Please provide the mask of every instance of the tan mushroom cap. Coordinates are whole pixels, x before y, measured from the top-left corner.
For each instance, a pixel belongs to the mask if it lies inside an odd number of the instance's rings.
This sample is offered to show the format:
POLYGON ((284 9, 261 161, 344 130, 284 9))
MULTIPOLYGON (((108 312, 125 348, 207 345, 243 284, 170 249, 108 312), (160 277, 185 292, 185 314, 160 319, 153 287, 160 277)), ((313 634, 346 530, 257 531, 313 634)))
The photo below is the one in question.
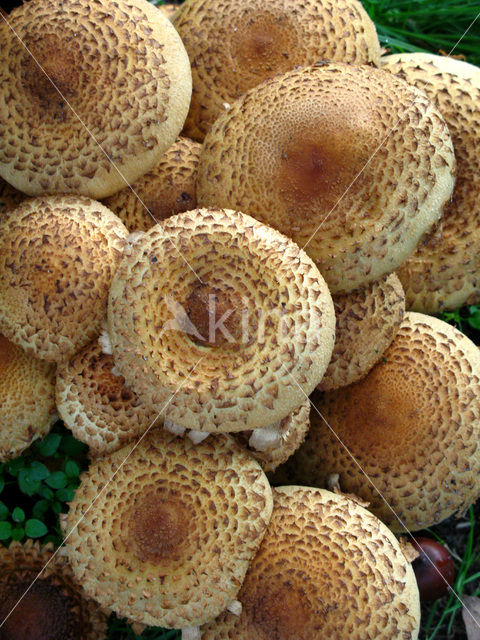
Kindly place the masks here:
POLYGON ((27 354, 0 334, 0 463, 18 455, 36 439, 41 438, 47 434, 56 418, 55 405, 55 366, 39 360, 32 356, 27 354))
POLYGON ((91 455, 101 455, 115 451, 142 434, 156 422, 158 417, 157 412, 147 408, 125 384, 124 377, 115 374, 113 370, 114 364, 112 356, 102 352, 99 342, 95 340, 58 369, 56 381, 56 401, 59 414, 65 424, 73 433, 76 438, 89 445, 91 455))
POLYGON ((235 439, 241 444, 247 448, 249 452, 258 462, 265 472, 269 472, 273 471, 280 465, 286 461, 300 446, 304 440, 310 427, 310 404, 307 397, 298 408, 281 420, 278 429, 281 439, 280 445, 261 451, 249 446, 249 440, 253 432, 251 431, 241 432, 235 435, 235 439))
POLYGON ((235 2, 228 0, 187 0, 178 11, 173 22, 180 35, 188 53, 192 67, 193 86, 191 106, 184 129, 185 135, 201 141, 217 117, 237 98, 266 79, 293 69, 299 65, 310 65, 322 59, 348 63, 380 65, 380 47, 374 24, 358 0, 254 0, 235 2))
POLYGON ((270 80, 251 90, 218 119, 206 137, 198 168, 197 199, 200 206, 223 206, 242 211, 290 236, 316 262, 332 293, 348 292, 391 272, 411 254, 420 239, 439 218, 453 188, 454 154, 448 130, 440 114, 420 92, 389 73, 374 68, 322 63, 311 67, 298 69, 270 80))
POLYGON ((98 335, 107 310, 108 292, 113 275, 122 254, 128 232, 119 219, 103 205, 87 198, 74 196, 51 196, 27 200, 0 220, 0 329, 8 339, 44 360, 59 362, 68 358, 98 335))
POLYGON ((26 198, 25 194, 24 194, 17 190, 13 187, 7 182, 0 178, 0 220, 3 214, 11 209, 15 208, 26 198))
POLYGON ((157 5, 158 9, 160 9, 169 20, 172 20, 173 17, 179 8, 179 5, 174 3, 163 3, 165 4, 157 5))
POLYGON ((187 54, 176 31, 163 13, 146 0, 99 0, 93 3, 88 0, 32 0, 10 13, 10 28, 3 20, 0 26, 0 39, 3 45, 0 51, 0 174, 17 188, 30 195, 53 193, 73 193, 102 198, 114 193, 149 170, 177 137, 187 115, 191 92, 191 73, 187 54))
POLYGON ((111 287, 108 311, 108 328, 116 367, 140 399, 160 412, 165 408, 165 417, 185 428, 208 432, 234 432, 258 428, 278 422, 296 408, 321 380, 333 351, 335 319, 332 300, 325 282, 313 263, 293 242, 276 231, 241 213, 227 210, 195 210, 171 217, 142 236, 121 263, 111 287))
POLYGON ((384 352, 392 342, 403 318, 405 310, 405 295, 398 277, 393 273, 347 294, 333 296, 336 318, 336 332, 335 345, 332 358, 325 374, 317 388, 324 391, 346 386, 359 380, 382 358, 384 352))
POLYGON ((107 617, 93 600, 89 599, 75 580, 72 571, 62 553, 55 553, 52 543, 42 546, 29 540, 23 545, 18 542, 12 542, 7 550, 3 545, 0 549, 0 618, 2 622, 9 615, 1 627, 1 640, 46 640, 103 640, 107 632, 107 617))
POLYGON ((369 509, 395 531, 418 530, 437 523, 455 513, 462 512, 480 496, 480 350, 466 337, 453 327, 438 319, 408 311, 396 337, 382 359, 363 380, 342 389, 312 396, 313 406, 310 417, 312 425, 304 444, 281 470, 280 482, 285 482, 285 473, 290 481, 323 487, 329 475, 338 472, 341 489, 370 503, 369 509))
POLYGON ((229 436, 219 435, 196 444, 158 429, 148 433, 136 448, 128 446, 93 462, 81 478, 81 484, 70 507, 65 527, 67 532, 80 520, 78 526, 66 542, 69 560, 76 576, 88 594, 103 606, 143 623, 171 628, 196 626, 214 618, 234 600, 252 558, 257 551, 271 516, 272 498, 270 486, 258 463, 229 436), (115 476, 82 520, 82 514, 115 472, 115 476))
POLYGON ((196 181, 198 164, 201 148, 200 144, 187 138, 180 137, 166 152, 152 170, 143 176, 133 184, 131 188, 127 187, 104 201, 105 205, 118 215, 127 228, 132 232, 138 230, 146 231, 156 224, 172 215, 196 208, 196 181))
POLYGON ((464 304, 477 304, 480 300, 480 189, 480 68, 456 59, 430 54, 415 53, 390 56, 383 58, 384 68, 416 86, 432 100, 444 117, 451 134, 457 161, 458 173, 452 201, 445 212, 441 234, 433 236, 427 243, 420 245, 418 249, 399 270, 398 274, 405 289, 408 308, 433 314, 448 309, 454 309, 464 304))
POLYGON ((274 507, 271 521, 259 551, 250 566, 238 598, 243 605, 240 617, 227 612, 202 628, 202 640, 349 640, 360 638, 371 638, 377 640, 416 640, 419 631, 420 613, 418 589, 412 567, 405 557, 396 538, 377 518, 351 499, 324 490, 295 486, 274 489, 274 507))

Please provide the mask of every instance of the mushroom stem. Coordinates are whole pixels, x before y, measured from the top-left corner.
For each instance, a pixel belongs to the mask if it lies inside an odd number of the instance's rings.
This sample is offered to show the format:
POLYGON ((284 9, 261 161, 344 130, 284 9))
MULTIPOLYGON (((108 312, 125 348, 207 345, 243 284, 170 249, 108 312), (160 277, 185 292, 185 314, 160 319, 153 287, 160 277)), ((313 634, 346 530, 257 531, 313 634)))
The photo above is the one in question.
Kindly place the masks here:
POLYGON ((109 335, 106 329, 103 329, 100 334, 98 341, 102 349, 102 352, 108 355, 113 355, 112 352, 112 347, 109 335))
POLYGON ((241 614, 242 610, 242 606, 241 602, 237 600, 234 600, 228 605, 227 610, 231 613, 238 616, 241 614))
POLYGON ((181 636, 182 640, 201 640, 201 636, 200 627, 196 626, 198 627, 193 627, 183 628, 181 631, 181 636))
POLYGON ((174 422, 167 418, 165 418, 164 423, 164 428, 171 433, 179 436, 183 436, 185 433, 186 429, 183 427, 174 422))
POLYGON ((249 440, 249 446, 258 451, 268 451, 280 446, 282 440, 282 436, 279 430, 280 423, 276 422, 264 428, 254 429, 249 440))
POLYGON ((205 432, 193 430, 192 430, 188 432, 188 436, 190 439, 194 444, 198 444, 207 438, 210 434, 205 432))

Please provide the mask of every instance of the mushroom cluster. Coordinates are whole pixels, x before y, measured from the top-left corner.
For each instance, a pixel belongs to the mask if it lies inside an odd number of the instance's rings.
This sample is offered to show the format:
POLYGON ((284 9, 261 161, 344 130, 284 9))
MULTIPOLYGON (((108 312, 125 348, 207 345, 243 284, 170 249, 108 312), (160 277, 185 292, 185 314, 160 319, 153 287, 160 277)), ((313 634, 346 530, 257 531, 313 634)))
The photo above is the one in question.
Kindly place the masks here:
POLYGON ((462 62, 431 56, 381 56, 375 28, 358 0, 245 0, 189 0, 169 15, 145 0, 30 0, 0 21, 0 256, 0 462, 15 456, 49 429, 58 414, 77 438, 89 445, 90 464, 62 522, 66 547, 52 561, 13 617, 8 613, 39 570, 40 548, 15 545, 0 558, 0 580, 13 588, 0 598, 1 638, 100 638, 108 611, 139 624, 182 629, 183 640, 305 640, 342 639, 417 640, 419 627, 419 597, 410 552, 395 535, 434 524, 472 504, 480 494, 480 350, 457 329, 425 314, 480 298, 479 232, 480 70, 462 62), (65 613, 52 631, 45 627, 52 606, 65 613))

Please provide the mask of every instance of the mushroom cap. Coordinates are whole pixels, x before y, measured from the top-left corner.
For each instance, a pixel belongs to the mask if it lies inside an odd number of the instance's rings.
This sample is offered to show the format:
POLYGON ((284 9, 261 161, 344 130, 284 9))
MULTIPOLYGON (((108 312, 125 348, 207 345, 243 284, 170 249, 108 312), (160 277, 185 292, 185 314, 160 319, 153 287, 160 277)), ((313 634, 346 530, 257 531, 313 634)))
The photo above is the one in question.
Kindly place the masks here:
POLYGON ((437 523, 455 513, 463 511, 480 496, 480 349, 458 330, 439 319, 412 312, 407 312, 398 333, 382 359, 363 380, 344 388, 312 396, 311 427, 304 444, 279 472, 281 482, 285 482, 285 472, 290 481, 305 483, 314 486, 323 486, 330 474, 338 473, 341 489, 370 503, 369 509, 395 531, 418 530, 437 523))
POLYGON ((312 67, 300 68, 267 81, 247 93, 219 117, 206 136, 198 168, 197 199, 200 206, 225 206, 242 211, 290 236, 316 262, 332 293, 348 292, 391 272, 411 254, 421 238, 439 218, 453 190, 454 154, 448 130, 440 114, 419 91, 387 72, 374 68, 337 64, 320 63, 312 67))
POLYGON ((0 175, 17 188, 30 195, 53 193, 75 193, 97 198, 106 197, 133 181, 150 169, 179 134, 187 114, 191 92, 191 73, 187 54, 175 29, 161 11, 145 0, 99 0, 93 3, 88 0, 32 0, 10 13, 10 27, 4 20, 0 25, 0 39, 3 45, 0 51, 0 175))
POLYGON ((111 372, 114 365, 112 356, 102 352, 99 342, 94 340, 69 361, 58 367, 56 382, 56 401, 59 414, 65 424, 73 433, 76 438, 89 445, 91 455, 102 455, 119 449, 142 434, 156 422, 158 414, 141 403, 135 393, 125 385, 123 377, 111 372))
POLYGON ((273 471, 280 465, 286 461, 300 446, 304 440, 310 427, 310 404, 307 397, 300 406, 280 421, 279 426, 279 430, 282 440, 280 445, 268 450, 262 451, 249 447, 249 441, 252 431, 242 432, 235 435, 236 440, 246 447, 251 455, 256 459, 265 472, 269 472, 273 471))
POLYGON ((175 423, 189 429, 208 432, 224 431, 233 432, 262 427, 279 421, 296 408, 321 380, 333 350, 335 320, 332 300, 325 282, 313 263, 293 242, 276 231, 241 213, 227 210, 197 210, 170 217, 143 235, 121 262, 111 287, 108 311, 108 328, 116 367, 141 400, 175 423))
POLYGON ((333 300, 336 314, 336 328, 335 345, 332 358, 325 374, 317 388, 322 391, 330 390, 349 385, 361 379, 381 358, 397 332, 405 312, 405 295, 398 277, 393 273, 347 294, 334 296, 333 300))
POLYGON ((8 549, 2 546, 0 550, 0 619, 3 623, 1 629, 1 640, 79 640, 103 640, 107 631, 107 617, 93 600, 89 599, 75 580, 72 571, 62 553, 55 553, 51 543, 43 547, 29 539, 24 545, 14 541, 10 545, 8 549))
POLYGON ((480 243, 480 68, 460 60, 431 54, 416 53, 390 56, 383 58, 383 68, 395 74, 421 90, 437 107, 447 123, 452 139, 457 162, 457 178, 452 200, 445 212, 441 232, 419 246, 417 250, 397 271, 406 292, 407 308, 428 313, 437 313, 442 310, 454 309, 464 304, 475 304, 480 302, 480 253, 477 249, 480 243))
POLYGON ((98 335, 107 310, 108 292, 114 271, 121 257, 128 231, 117 217, 101 204, 87 198, 75 196, 50 196, 27 200, 0 220, 0 329, 5 336, 28 352, 48 361, 61 362, 72 355, 98 335))
POLYGON ((179 8, 179 5, 175 3, 167 3, 169 2, 162 4, 157 6, 170 21, 173 17, 179 8))
POLYGON ((13 187, 7 182, 0 178, 0 220, 3 213, 18 206, 26 198, 25 194, 24 194, 17 190, 13 187))
POLYGON ((184 134, 201 142, 213 122, 237 98, 266 79, 293 69, 300 65, 311 65, 321 59, 348 63, 380 65, 380 46, 374 23, 358 0, 254 0, 235 2, 228 0, 187 0, 178 11, 173 22, 187 50, 192 67, 193 88, 190 109, 184 128, 184 134))
POLYGON ((128 446, 93 462, 82 476, 65 523, 66 532, 79 523, 65 543, 73 571, 87 593, 103 606, 139 622, 170 628, 196 626, 216 617, 235 597, 242 583, 250 561, 257 551, 271 516, 272 498, 270 486, 258 463, 228 435, 218 435, 195 445, 187 438, 179 438, 160 429, 148 433, 134 449, 128 446), (99 492, 108 485, 108 491, 99 492))
POLYGON ((350 498, 324 490, 295 486, 274 489, 274 507, 270 523, 259 551, 250 566, 238 598, 242 604, 242 612, 239 617, 227 612, 202 628, 202 640, 310 640, 368 638, 379 640, 417 640, 420 619, 419 595, 412 567, 405 557, 395 536, 374 516, 350 498))
POLYGON ((48 432, 56 418, 55 405, 55 366, 40 360, 28 354, 0 334, 0 463, 17 456, 32 443, 35 439, 44 437, 48 432))
POLYGON ((198 164, 201 148, 200 144, 187 138, 180 137, 166 152, 152 170, 143 176, 130 187, 124 189, 105 200, 104 204, 114 212, 131 232, 138 230, 146 231, 159 222, 174 214, 196 208, 196 181, 198 164))

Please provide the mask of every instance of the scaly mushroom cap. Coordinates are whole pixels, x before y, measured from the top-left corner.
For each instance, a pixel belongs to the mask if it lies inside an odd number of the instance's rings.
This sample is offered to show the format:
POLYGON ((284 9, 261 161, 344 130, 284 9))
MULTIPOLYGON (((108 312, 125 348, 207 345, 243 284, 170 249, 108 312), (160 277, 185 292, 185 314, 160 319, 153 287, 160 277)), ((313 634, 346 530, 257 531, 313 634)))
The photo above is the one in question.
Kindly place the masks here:
POLYGON ((333 350, 335 320, 332 300, 325 282, 313 263, 293 242, 276 231, 241 213, 227 210, 195 210, 171 217, 142 236, 122 262, 113 281, 109 299, 108 326, 115 366, 144 403, 160 412, 165 408, 165 417, 185 428, 208 432, 224 431, 233 432, 262 427, 278 422, 296 408, 321 380, 333 350))
POLYGON ((187 0, 180 8, 173 21, 187 50, 192 67, 193 85, 192 100, 184 131, 189 137, 201 141, 215 120, 230 103, 266 79, 293 69, 300 65, 311 65, 321 59, 349 63, 378 65, 380 61, 380 47, 374 24, 358 0, 306 0, 299 2, 288 0, 245 0, 239 3, 228 0, 187 0))
POLYGON ((201 206, 225 206, 242 211, 283 232, 304 248, 317 264, 332 293, 348 292, 391 272, 411 254, 420 239, 439 218, 453 190, 454 154, 448 130, 440 114, 419 91, 387 72, 367 67, 321 63, 312 67, 298 69, 267 81, 247 93, 218 118, 205 139, 198 170, 197 199, 201 206))
POLYGON ((111 608, 118 614, 146 624, 172 628, 196 626, 214 618, 230 604, 239 590, 250 562, 257 551, 271 516, 272 498, 270 486, 258 463, 229 436, 220 435, 196 444, 158 429, 148 433, 136 448, 127 447, 94 462, 83 475, 64 526, 66 532, 78 524, 65 544, 74 573, 86 591, 104 607, 111 608), (92 502, 114 474, 112 480, 96 501, 92 502))
POLYGON ((252 431, 241 432, 235 435, 235 439, 248 449, 249 453, 257 460, 265 472, 274 471, 278 466, 286 461, 300 446, 304 440, 310 427, 310 404, 307 398, 299 407, 280 421, 278 431, 281 437, 281 443, 278 445, 263 451, 258 450, 253 447, 249 446, 249 440, 252 435, 252 431))
POLYGON ((107 631, 107 617, 93 600, 89 599, 75 580, 72 572, 64 556, 60 553, 54 554, 52 543, 41 548, 38 542, 33 543, 30 539, 24 545, 13 541, 8 548, 0 548, 0 621, 5 621, 1 627, 1 640, 79 640, 103 640, 107 631))
POLYGON ((67 427, 72 430, 75 437, 90 446, 90 455, 100 455, 115 451, 143 433, 156 422, 157 412, 147 409, 132 390, 125 386, 123 377, 111 372, 114 365, 112 356, 102 352, 100 343, 96 339, 73 358, 58 369, 56 383, 56 401, 59 414, 67 427))
POLYGON ((362 381, 341 389, 312 396, 313 406, 310 417, 312 425, 304 444, 279 472, 280 482, 285 482, 285 473, 290 481, 304 483, 314 486, 325 486, 328 475, 338 473, 342 490, 356 495, 370 503, 369 509, 396 531, 423 529, 465 509, 480 496, 480 351, 470 340, 450 325, 435 318, 409 311, 385 356, 362 381))
POLYGON ((319 489, 290 486, 274 490, 274 509, 268 529, 259 551, 250 566, 238 598, 243 605, 240 617, 225 612, 216 620, 202 627, 202 640, 351 640, 355 638, 371 638, 377 640, 417 640, 420 618, 419 596, 413 569, 405 557, 395 536, 374 516, 350 498, 319 489))
POLYGON ((72 196, 51 196, 27 200, 0 220, 0 329, 8 339, 44 360, 60 362, 71 356, 97 335, 106 314, 108 292, 114 272, 121 257, 128 231, 117 217, 101 204, 87 198, 72 196))
POLYGON ((105 205, 118 215, 127 228, 132 232, 138 230, 146 231, 157 223, 175 214, 196 208, 196 181, 198 164, 201 148, 200 144, 186 138, 179 138, 166 152, 152 170, 137 181, 133 185, 122 190, 104 201, 105 205))
POLYGON ((0 218, 1 220, 2 214, 16 207, 26 198, 25 194, 18 191, 7 182, 0 178, 0 218))
POLYGON ((405 310, 405 295, 398 277, 394 273, 347 294, 333 296, 336 318, 336 330, 335 345, 331 361, 323 378, 317 388, 323 391, 334 389, 352 384, 364 377, 381 357, 393 340, 403 318, 405 310))
POLYGON ((47 434, 55 419, 55 367, 32 356, 27 354, 0 334, 0 463, 18 455, 31 444, 34 439, 41 438, 47 434))
POLYGON ((157 6, 169 20, 173 20, 172 19, 176 12, 179 8, 179 5, 174 3, 163 3, 165 4, 157 5, 157 6))
POLYGON ((458 173, 452 201, 445 212, 441 233, 434 236, 419 247, 398 272, 406 293, 407 307, 427 313, 437 313, 442 310, 456 308, 464 304, 477 304, 480 299, 480 203, 480 68, 459 60, 430 54, 415 53, 389 56, 383 59, 384 68, 402 78, 425 93, 436 105, 447 123, 452 139, 457 161, 458 173))
POLYGON ((145 0, 61 0, 32 0, 10 13, 10 26, 1 21, 0 33, 0 174, 18 189, 30 195, 53 193, 76 193, 98 198, 106 197, 133 181, 150 169, 179 134, 187 114, 191 92, 191 74, 187 53, 170 21, 154 6, 145 0))

